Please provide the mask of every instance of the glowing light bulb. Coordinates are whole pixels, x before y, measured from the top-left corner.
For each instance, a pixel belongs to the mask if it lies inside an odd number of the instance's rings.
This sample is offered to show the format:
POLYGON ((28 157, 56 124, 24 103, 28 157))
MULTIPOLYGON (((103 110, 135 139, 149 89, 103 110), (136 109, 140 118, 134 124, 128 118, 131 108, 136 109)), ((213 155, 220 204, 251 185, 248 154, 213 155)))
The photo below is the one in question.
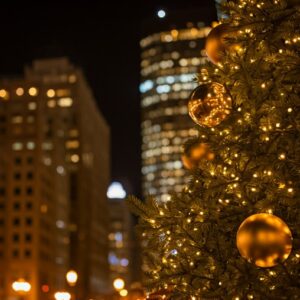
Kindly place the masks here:
POLYGON ((162 9, 157 12, 157 16, 160 18, 165 18, 166 17, 166 13, 165 10, 162 9))

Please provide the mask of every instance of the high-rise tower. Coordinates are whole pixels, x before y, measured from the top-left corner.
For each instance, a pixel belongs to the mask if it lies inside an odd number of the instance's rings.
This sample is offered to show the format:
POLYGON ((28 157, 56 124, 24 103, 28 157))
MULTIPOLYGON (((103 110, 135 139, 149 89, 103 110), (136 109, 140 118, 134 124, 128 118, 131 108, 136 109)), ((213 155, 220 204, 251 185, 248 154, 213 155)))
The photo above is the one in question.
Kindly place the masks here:
POLYGON ((195 77, 206 60, 204 50, 204 40, 210 30, 210 23, 216 20, 216 14, 214 4, 210 7, 205 7, 190 11, 181 11, 170 13, 166 12, 165 18, 156 21, 146 22, 144 36, 140 43, 142 52, 141 57, 141 82, 140 86, 142 114, 142 162, 143 192, 145 196, 149 194, 154 195, 159 201, 168 201, 170 188, 174 191, 180 191, 188 179, 181 163, 181 148, 184 141, 194 134, 193 123, 187 113, 187 101, 191 92, 197 85, 195 77))
POLYGON ((71 268, 77 271, 79 278, 75 291, 79 300, 96 298, 106 289, 108 282, 108 266, 107 262, 108 248, 108 226, 106 192, 109 181, 109 128, 96 106, 95 100, 81 70, 68 62, 67 58, 34 61, 31 67, 26 68, 24 78, 1 80, 0 85, 0 251, 0 298, 7 300, 17 294, 12 290, 12 282, 21 278, 30 283, 32 288, 25 299, 36 300, 52 299, 55 292, 66 287, 65 274, 71 268))

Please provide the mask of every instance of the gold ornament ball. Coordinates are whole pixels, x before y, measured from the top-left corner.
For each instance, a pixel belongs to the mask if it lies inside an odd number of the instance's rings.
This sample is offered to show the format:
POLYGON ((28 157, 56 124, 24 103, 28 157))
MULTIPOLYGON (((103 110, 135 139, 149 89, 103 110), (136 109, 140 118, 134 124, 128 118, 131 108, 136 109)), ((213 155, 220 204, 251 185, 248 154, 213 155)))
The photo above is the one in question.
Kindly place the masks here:
POLYGON ((215 155, 214 154, 209 148, 208 144, 204 143, 197 143, 193 145, 187 151, 187 153, 183 154, 181 158, 182 158, 182 162, 185 168, 190 170, 198 167, 200 162, 204 159, 209 160, 213 160, 215 155))
POLYGON ((214 82, 213 83, 202 85, 196 88, 192 93, 191 98, 188 104, 188 109, 190 117, 192 118, 194 122, 202 126, 213 127, 221 123, 227 116, 229 114, 232 107, 232 100, 230 96, 227 92, 224 86, 218 83, 214 82))
POLYGON ((212 29, 208 35, 206 39, 206 42, 205 47, 208 58, 215 64, 221 62, 223 56, 225 51, 236 51, 240 48, 238 44, 229 44, 226 42, 226 38, 230 37, 230 34, 234 35, 234 31, 226 24, 220 24, 212 29))
POLYGON ((263 213, 259 213, 251 216, 244 220, 238 229, 236 241, 237 243, 237 247, 242 257, 259 267, 272 267, 286 260, 290 255, 292 248, 292 235, 290 230, 286 223, 278 217, 271 214, 263 213))

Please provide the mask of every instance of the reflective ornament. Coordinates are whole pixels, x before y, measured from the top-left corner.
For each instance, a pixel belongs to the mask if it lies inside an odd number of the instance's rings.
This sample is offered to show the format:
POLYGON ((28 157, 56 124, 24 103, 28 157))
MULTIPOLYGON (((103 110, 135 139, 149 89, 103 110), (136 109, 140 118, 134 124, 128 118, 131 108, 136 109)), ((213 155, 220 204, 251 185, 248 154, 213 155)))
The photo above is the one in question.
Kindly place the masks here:
POLYGON ((213 127, 221 123, 227 116, 230 112, 232 105, 232 100, 230 96, 227 92, 224 86, 218 83, 214 82, 213 83, 202 85, 196 88, 191 95, 191 99, 188 104, 189 115, 190 115, 194 122, 200 125, 209 127, 213 127))
POLYGON ((260 267, 272 267, 286 260, 290 255, 292 248, 292 235, 290 230, 286 224, 280 218, 271 214, 261 213, 248 217, 240 226, 237 233, 237 247, 242 257, 260 267))
POLYGON ((213 160, 215 155, 214 154, 214 153, 210 151, 208 144, 204 143, 197 143, 193 145, 187 150, 187 153, 183 154, 181 158, 182 158, 182 162, 185 168, 190 170, 199 167, 199 164, 203 159, 208 160, 213 160))
POLYGON ((222 56, 223 56, 225 51, 235 50, 236 51, 241 47, 237 44, 228 44, 227 40, 225 39, 230 37, 230 33, 234 33, 227 24, 220 24, 212 29, 208 35, 206 39, 206 42, 205 47, 208 58, 215 64, 219 62, 221 62, 222 56))

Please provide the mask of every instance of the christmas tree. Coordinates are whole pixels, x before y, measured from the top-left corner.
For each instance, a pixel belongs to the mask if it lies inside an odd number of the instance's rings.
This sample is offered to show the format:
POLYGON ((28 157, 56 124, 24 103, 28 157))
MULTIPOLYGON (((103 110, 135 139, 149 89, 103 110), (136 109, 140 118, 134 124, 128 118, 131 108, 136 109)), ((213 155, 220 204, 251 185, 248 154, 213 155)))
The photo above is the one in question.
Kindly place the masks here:
POLYGON ((212 30, 207 39, 206 50, 211 61, 201 71, 198 77, 199 86, 193 93, 188 104, 190 115, 197 125, 198 137, 188 141, 184 146, 183 165, 191 171, 190 182, 180 194, 173 194, 170 201, 158 204, 151 196, 144 203, 131 196, 127 201, 140 217, 138 228, 141 233, 144 250, 144 263, 148 287, 153 293, 155 299, 300 299, 300 185, 300 135, 300 2, 291 0, 241 0, 226 3, 223 8, 228 17, 212 30))

